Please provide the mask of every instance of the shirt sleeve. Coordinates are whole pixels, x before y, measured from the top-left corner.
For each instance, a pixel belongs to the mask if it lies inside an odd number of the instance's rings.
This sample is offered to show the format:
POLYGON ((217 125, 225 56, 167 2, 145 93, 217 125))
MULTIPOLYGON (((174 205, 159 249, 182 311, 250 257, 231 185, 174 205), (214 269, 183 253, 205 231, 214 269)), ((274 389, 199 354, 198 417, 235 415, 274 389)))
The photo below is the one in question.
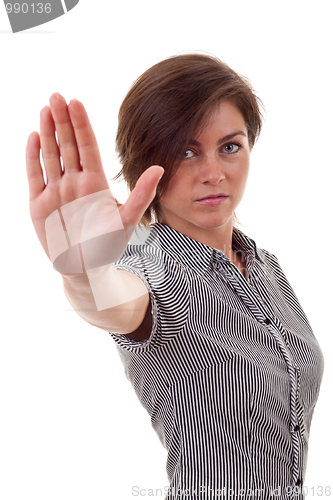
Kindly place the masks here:
POLYGON ((131 272, 140 278, 146 286, 150 296, 152 307, 153 324, 149 338, 141 341, 129 338, 128 335, 110 332, 111 337, 116 341, 118 347, 137 352, 142 352, 159 348, 174 338, 183 328, 187 319, 190 299, 189 286, 186 270, 178 263, 160 249, 144 246, 129 245, 122 258, 114 264, 115 268, 131 272))

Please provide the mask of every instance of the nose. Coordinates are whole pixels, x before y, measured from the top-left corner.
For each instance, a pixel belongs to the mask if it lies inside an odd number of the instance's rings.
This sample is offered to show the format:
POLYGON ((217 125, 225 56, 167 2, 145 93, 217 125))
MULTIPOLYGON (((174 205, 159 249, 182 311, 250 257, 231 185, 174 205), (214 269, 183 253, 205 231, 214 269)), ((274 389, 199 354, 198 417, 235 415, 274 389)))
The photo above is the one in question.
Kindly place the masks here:
POLYGON ((208 156, 204 159, 201 170, 202 176, 202 182, 205 183, 217 184, 225 178, 224 170, 223 165, 223 161, 215 156, 208 156))

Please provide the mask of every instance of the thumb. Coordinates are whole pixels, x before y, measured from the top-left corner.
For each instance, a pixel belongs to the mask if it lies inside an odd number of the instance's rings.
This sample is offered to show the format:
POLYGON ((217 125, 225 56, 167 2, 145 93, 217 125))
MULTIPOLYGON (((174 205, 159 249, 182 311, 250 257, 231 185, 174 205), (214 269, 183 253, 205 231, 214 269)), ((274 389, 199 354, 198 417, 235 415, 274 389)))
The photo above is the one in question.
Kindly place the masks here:
POLYGON ((164 173, 164 169, 160 166, 154 165, 145 170, 138 180, 128 199, 122 208, 121 215, 123 222, 126 226, 136 226, 146 210, 155 197, 157 186, 161 178, 164 173))

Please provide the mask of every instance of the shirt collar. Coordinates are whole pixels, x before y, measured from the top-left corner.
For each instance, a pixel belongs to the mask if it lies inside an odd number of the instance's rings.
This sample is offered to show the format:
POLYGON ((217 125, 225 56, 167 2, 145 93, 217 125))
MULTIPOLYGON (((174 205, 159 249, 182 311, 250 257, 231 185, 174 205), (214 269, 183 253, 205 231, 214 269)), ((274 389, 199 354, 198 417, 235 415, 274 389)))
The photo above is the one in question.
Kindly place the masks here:
MULTIPOLYGON (((150 233, 145 243, 159 248, 168 254, 174 259, 193 269, 202 276, 212 261, 226 261, 230 262, 226 255, 221 251, 213 247, 208 246, 185 235, 165 224, 159 223, 155 223, 150 226, 150 233)), ((254 241, 243 233, 238 228, 233 228, 232 242, 234 250, 242 250, 251 263, 256 259, 263 262, 254 241)))

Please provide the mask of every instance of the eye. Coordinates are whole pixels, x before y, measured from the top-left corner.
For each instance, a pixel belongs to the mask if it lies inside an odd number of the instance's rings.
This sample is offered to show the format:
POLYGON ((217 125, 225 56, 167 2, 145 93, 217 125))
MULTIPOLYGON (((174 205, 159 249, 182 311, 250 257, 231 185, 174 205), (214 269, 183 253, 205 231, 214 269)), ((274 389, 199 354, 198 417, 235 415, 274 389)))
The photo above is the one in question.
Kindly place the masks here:
POLYGON ((242 145, 238 143, 230 143, 223 146, 223 148, 221 149, 230 154, 237 153, 242 147, 242 145))
POLYGON ((195 154, 193 150, 189 149, 187 149, 184 154, 184 159, 188 159, 193 157, 194 155, 195 154))

